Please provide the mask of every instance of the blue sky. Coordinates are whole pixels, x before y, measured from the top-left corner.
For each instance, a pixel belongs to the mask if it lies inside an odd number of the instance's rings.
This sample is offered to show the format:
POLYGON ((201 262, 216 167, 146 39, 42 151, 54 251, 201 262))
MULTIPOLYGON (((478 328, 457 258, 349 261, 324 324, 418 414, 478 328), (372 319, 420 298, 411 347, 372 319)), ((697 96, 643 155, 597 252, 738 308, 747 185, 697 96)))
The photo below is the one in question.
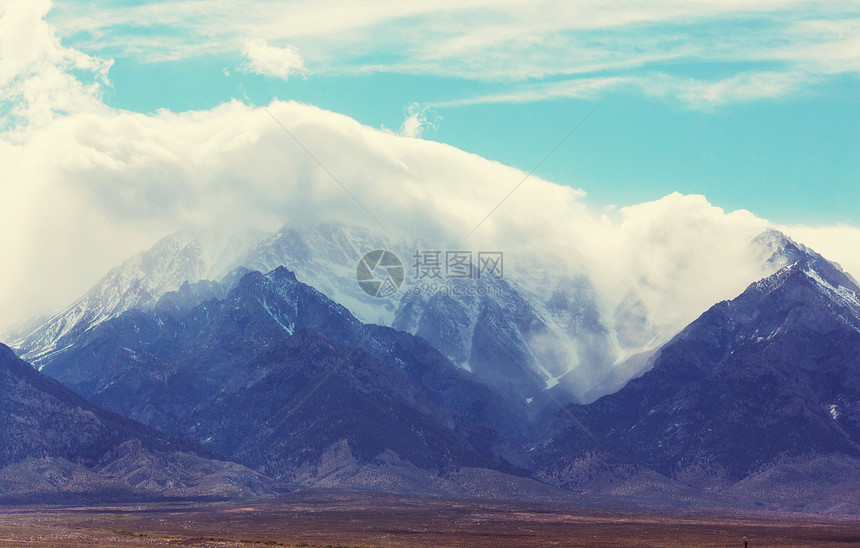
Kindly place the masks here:
POLYGON ((596 105, 596 113, 536 172, 544 178, 585 190, 594 205, 627 205, 658 198, 674 191, 705 194, 712 203, 727 209, 745 208, 778 223, 859 223, 860 194, 860 48, 860 6, 843 2, 839 7, 778 1, 769 10, 744 1, 689 4, 661 0, 645 11, 633 3, 575 3, 542 2, 532 8, 515 1, 503 9, 479 1, 455 9, 450 2, 430 2, 405 8, 384 2, 372 2, 362 17, 338 1, 319 4, 262 2, 60 2, 49 15, 64 44, 113 61, 103 99, 109 106, 141 112, 207 109, 232 98, 264 105, 274 98, 293 99, 348 115, 367 125, 399 130, 407 107, 417 103, 435 123, 421 135, 529 171, 596 105), (248 41, 261 42, 274 55, 290 47, 303 64, 277 73, 249 64, 248 41))

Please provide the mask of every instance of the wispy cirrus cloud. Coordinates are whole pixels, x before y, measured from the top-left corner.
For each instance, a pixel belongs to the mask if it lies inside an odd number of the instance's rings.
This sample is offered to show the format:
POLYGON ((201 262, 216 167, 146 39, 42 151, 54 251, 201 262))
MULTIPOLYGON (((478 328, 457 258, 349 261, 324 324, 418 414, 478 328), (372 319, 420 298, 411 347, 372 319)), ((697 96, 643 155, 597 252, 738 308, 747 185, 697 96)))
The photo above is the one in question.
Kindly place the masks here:
POLYGON ((649 96, 674 100, 689 108, 700 110, 710 110, 726 104, 777 97, 801 90, 818 77, 797 71, 763 71, 741 73, 722 79, 711 80, 672 76, 660 73, 648 73, 631 76, 608 76, 580 78, 558 82, 518 87, 510 91, 435 103, 433 107, 453 107, 493 103, 521 103, 561 98, 597 99, 604 91, 617 90, 630 90, 649 96))
POLYGON ((321 74, 363 74, 377 72, 430 75, 483 81, 500 87, 496 92, 451 99, 447 105, 507 101, 534 101, 563 96, 591 96, 622 86, 653 96, 675 99, 695 109, 795 93, 834 74, 860 73, 860 2, 853 0, 836 3, 813 3, 797 0, 779 0, 765 3, 748 0, 699 1, 659 0, 645 4, 637 1, 485 0, 430 0, 419 3, 378 0, 357 4, 343 0, 286 3, 267 1, 182 0, 94 10, 79 0, 59 2, 54 19, 64 33, 92 54, 131 55, 157 61, 247 50, 250 36, 260 44, 289 43, 293 49, 281 51, 321 74))

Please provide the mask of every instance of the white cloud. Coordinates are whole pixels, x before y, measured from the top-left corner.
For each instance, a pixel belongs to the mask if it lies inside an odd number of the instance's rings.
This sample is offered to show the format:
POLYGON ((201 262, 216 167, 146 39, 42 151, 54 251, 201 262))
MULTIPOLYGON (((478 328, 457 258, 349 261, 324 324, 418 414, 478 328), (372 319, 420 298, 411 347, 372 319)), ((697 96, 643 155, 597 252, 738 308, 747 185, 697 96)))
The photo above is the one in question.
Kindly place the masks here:
POLYGON ((58 114, 101 109, 100 94, 102 86, 109 84, 106 75, 113 61, 89 56, 79 51, 62 46, 53 27, 45 23, 44 19, 51 7, 49 0, 35 0, 24 2, 1 0, 0 5, 0 128, 22 128, 29 125, 40 125, 48 123, 58 114), (89 75, 92 81, 86 84, 72 75, 70 71, 78 71, 89 75))
POLYGON ((797 225, 780 227, 784 232, 797 241, 803 243, 830 260, 836 262, 844 269, 853 275, 856 279, 860 280, 860 228, 845 224, 827 226, 819 226, 797 225))
POLYGON ((578 228, 578 245, 594 271, 594 279, 605 295, 621 296, 632 287, 654 314, 654 320, 661 332, 671 334, 679 330, 716 302, 736 296, 752 281, 763 276, 760 260, 748 242, 768 227, 768 222, 744 210, 727 212, 710 204, 704 196, 674 194, 658 200, 626 207, 601 217, 601 223, 592 229, 578 228))
POLYGON ((306 74, 303 60, 295 47, 289 46, 283 48, 272 46, 261 40, 251 40, 246 43, 243 49, 243 53, 248 60, 241 66, 244 71, 274 78, 286 79, 295 73, 306 74))
POLYGON ((439 118, 432 110, 429 106, 413 103, 404 109, 404 120, 400 129, 400 135, 406 137, 421 138, 425 130, 429 129, 434 131, 438 129, 439 118))
POLYGON ((299 103, 275 101, 267 107, 327 169, 323 169, 262 110, 235 101, 207 111, 176 114, 164 111, 152 115, 118 112, 70 114, 30 133, 26 142, 0 147, 0 162, 12 167, 12 176, 0 182, 0 193, 10 198, 0 204, 0 231, 18 236, 0 241, 0 255, 15 258, 15 268, 0 271, 0 307, 7 321, 41 307, 69 302, 112 266, 170 232, 186 226, 232 230, 243 228, 274 230, 286 221, 297 224, 333 221, 377 228, 374 222, 326 172, 330 171, 394 235, 417 235, 445 246, 504 249, 507 269, 529 275, 535 256, 554 255, 578 269, 580 256, 609 306, 634 287, 657 316, 659 326, 669 331, 685 324, 715 301, 733 296, 755 277, 747 242, 768 224, 747 212, 726 213, 701 197, 672 195, 658 201, 607 211, 590 205, 581 191, 532 177, 466 241, 465 236, 526 175, 521 171, 439 143, 399 136, 364 126, 350 118, 299 103))

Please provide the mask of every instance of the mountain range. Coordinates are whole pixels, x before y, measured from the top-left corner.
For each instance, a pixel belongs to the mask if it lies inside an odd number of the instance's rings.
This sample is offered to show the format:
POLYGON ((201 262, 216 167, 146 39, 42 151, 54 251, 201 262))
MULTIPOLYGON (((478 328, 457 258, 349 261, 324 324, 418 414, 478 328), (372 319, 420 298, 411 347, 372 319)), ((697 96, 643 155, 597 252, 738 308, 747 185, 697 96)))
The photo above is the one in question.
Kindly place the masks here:
POLYGON ((298 280, 293 273, 282 266, 265 275, 255 271, 245 275, 223 300, 210 300, 187 309, 159 304, 150 312, 132 311, 89 330, 75 346, 46 364, 41 371, 62 381, 100 406, 172 434, 192 437, 280 479, 345 439, 365 459, 389 450, 437 469, 499 462, 514 470, 518 449, 489 428, 495 426, 513 436, 522 435, 525 419, 509 413, 516 408, 469 378, 422 339, 384 327, 362 324, 349 311, 298 280), (302 455, 279 464, 287 452, 285 444, 302 455), (480 446, 469 442, 472 436, 481 437, 480 446), (498 446, 498 452, 485 450, 498 446))
MULTIPOLYGON (((214 478, 230 477, 225 493, 253 494, 293 486, 345 486, 398 492, 476 496, 564 497, 575 492, 823 511, 856 512, 860 454, 860 287, 834 263, 772 230, 750 242, 766 275, 733 299, 717 303, 674 336, 662 335, 635 290, 608 307, 584 269, 555 266, 538 275, 452 280, 446 292, 413 291, 417 280, 409 280, 397 299, 378 299, 362 292, 355 280, 355 263, 367 250, 392 249, 403 258, 422 244, 385 239, 362 229, 328 226, 237 239, 216 249, 190 233, 175 234, 115 269, 71 308, 18 326, 9 339, 18 354, 34 363, 40 373, 5 352, 17 375, 3 381, 19 387, 21 374, 72 409, 41 405, 45 418, 8 435, 20 441, 5 463, 20 492, 38 491, 52 474, 13 470, 52 458, 123 489, 137 489, 117 462, 118 451, 134 446, 135 461, 196 463, 168 466, 160 485, 183 486, 170 491, 195 495, 214 478), (80 408, 98 418, 98 428, 85 423, 76 439, 94 440, 91 446, 52 445, 51 424, 68 423, 73 433, 80 408), (169 474, 187 468, 211 473, 177 479, 169 474)), ((0 407, 13 414, 25 399, 11 391, 0 398, 0 407)))
MULTIPOLYGON (((238 234, 222 240, 195 230, 178 231, 116 267, 79 299, 61 311, 29 319, 0 334, 22 357, 40 367, 75 344, 79 335, 131 309, 150 311, 165 294, 178 291, 184 283, 195 284, 195 291, 216 291, 202 295, 223 297, 246 271, 268 272, 284 265, 300 279, 351 311, 361 321, 407 331, 428 340, 454 364, 475 374, 494 389, 507 386, 511 396, 529 399, 554 386, 559 398, 586 403, 616 389, 638 372, 626 358, 656 349, 684 326, 659 326, 640 292, 652 290, 631 285, 620 298, 609 298, 598 291, 590 273, 575 249, 539 253, 508 261, 503 278, 423 278, 417 275, 416 254, 429 250, 444 251, 419 239, 400 239, 357 227, 325 224, 299 228, 288 225, 274 233, 238 234), (388 250, 399 256, 408 274, 398 294, 384 300, 367 294, 355 282, 355 265, 366 252, 378 249, 388 250), (426 281, 445 285, 446 292, 421 290, 426 281)), ((775 270, 775 266, 754 258, 767 252, 763 242, 753 242, 750 282, 775 270)))

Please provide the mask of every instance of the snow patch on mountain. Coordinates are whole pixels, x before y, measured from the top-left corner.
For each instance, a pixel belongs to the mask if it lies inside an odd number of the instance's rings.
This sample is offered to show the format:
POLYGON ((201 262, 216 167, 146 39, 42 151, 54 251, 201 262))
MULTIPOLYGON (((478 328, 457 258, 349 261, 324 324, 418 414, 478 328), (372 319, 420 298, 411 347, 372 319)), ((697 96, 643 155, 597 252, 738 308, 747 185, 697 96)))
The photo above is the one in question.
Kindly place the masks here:
POLYGON ((807 268, 804 273, 819 285, 822 290, 826 291, 831 299, 855 312, 860 313, 860 297, 852 290, 841 285, 835 286, 827 281, 815 270, 811 268, 807 268))

